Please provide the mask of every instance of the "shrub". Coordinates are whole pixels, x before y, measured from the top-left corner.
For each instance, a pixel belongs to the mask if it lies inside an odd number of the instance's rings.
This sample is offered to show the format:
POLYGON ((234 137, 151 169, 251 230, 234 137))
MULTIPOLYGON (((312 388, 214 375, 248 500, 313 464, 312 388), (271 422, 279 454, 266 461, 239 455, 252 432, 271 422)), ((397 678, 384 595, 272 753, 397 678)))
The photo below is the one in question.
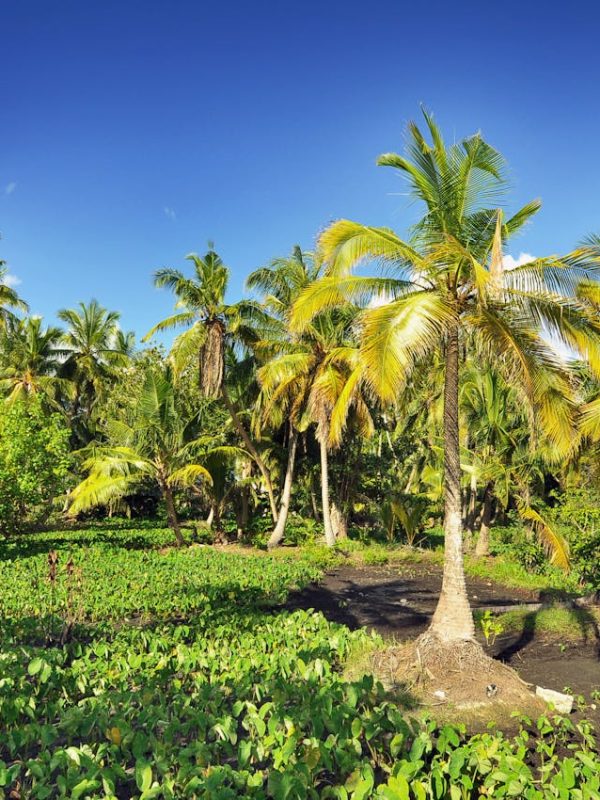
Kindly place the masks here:
POLYGON ((45 414, 37 397, 25 402, 20 402, 5 408, 0 416, 0 529, 5 532, 19 529, 28 522, 38 522, 47 515, 55 498, 66 490, 70 464, 69 447, 69 432, 60 414, 45 414))
POLYGON ((569 542, 573 566, 583 581, 591 584, 596 587, 600 586, 600 493, 596 490, 579 488, 566 492, 558 497, 559 502, 550 512, 553 519, 569 542))

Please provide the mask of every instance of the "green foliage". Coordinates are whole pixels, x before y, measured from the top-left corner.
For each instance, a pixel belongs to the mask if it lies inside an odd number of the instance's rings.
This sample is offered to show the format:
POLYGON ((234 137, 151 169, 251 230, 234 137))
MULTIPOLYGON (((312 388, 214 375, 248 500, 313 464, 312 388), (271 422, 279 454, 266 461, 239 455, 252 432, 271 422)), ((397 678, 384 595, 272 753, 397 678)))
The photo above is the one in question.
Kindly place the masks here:
POLYGON ((504 626, 501 620, 496 617, 491 610, 488 609, 479 616, 479 623, 487 645, 492 647, 498 635, 501 635, 504 631, 504 626))
POLYGON ((204 798, 272 798, 276 800, 396 798, 555 797, 595 797, 600 787, 600 761, 588 724, 543 718, 535 725, 526 719, 514 739, 493 731, 469 737, 464 728, 411 719, 369 675, 353 681, 343 679, 340 668, 349 655, 373 646, 365 631, 352 632, 311 612, 271 613, 259 606, 283 600, 290 587, 312 580, 319 572, 305 560, 229 554, 206 548, 164 550, 170 532, 156 528, 128 530, 119 522, 112 531, 107 526, 10 540, 1 574, 0 797, 55 798, 204 798), (42 619, 34 608, 42 609, 48 598, 47 553, 50 548, 82 568, 82 614, 77 634, 62 646, 49 647, 39 639, 42 619), (557 757, 565 742, 572 742, 567 759, 557 757))
POLYGON ((38 521, 48 514, 53 500, 63 493, 67 487, 71 459, 69 455, 69 432, 60 414, 46 414, 38 398, 31 397, 27 402, 19 402, 4 408, 0 416, 0 530, 7 532, 19 529, 29 522, 38 521))
POLYGON ((563 534, 569 543, 574 568, 584 582, 591 584, 594 588, 600 587, 600 492, 595 488, 579 488, 569 490, 557 497, 558 503, 550 512, 554 521, 558 524, 563 534))

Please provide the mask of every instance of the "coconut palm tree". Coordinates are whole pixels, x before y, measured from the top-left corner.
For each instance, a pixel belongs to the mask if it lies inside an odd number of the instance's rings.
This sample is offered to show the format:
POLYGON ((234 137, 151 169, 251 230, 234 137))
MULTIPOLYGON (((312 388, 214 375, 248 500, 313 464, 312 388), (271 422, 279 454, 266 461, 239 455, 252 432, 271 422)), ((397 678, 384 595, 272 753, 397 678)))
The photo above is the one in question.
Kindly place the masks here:
POLYGON ((443 422, 444 440, 444 508, 445 554, 442 590, 426 641, 457 645, 474 637, 474 624, 466 590, 463 563, 459 418, 459 381, 465 353, 474 343, 516 388, 555 447, 567 452, 577 439, 574 396, 568 368, 541 335, 541 327, 595 363, 600 363, 600 327, 595 316, 574 295, 583 279, 596 282, 597 262, 588 248, 563 257, 539 258, 508 272, 503 269, 503 246, 540 209, 540 202, 533 201, 508 218, 495 202, 504 188, 502 156, 477 134, 448 147, 431 116, 424 114, 431 143, 414 123, 409 126, 406 155, 386 154, 377 163, 395 168, 407 180, 412 194, 425 205, 425 213, 407 241, 389 229, 370 227, 346 220, 335 222, 320 236, 319 249, 326 266, 326 275, 302 293, 293 310, 292 329, 301 332, 314 316, 326 309, 360 299, 365 307, 361 321, 361 356, 368 385, 384 402, 397 402, 411 373, 435 354, 443 353, 445 365, 443 422), (393 277, 363 277, 352 274, 357 264, 366 261, 383 265, 393 277))
MULTIPOLYGON (((255 343, 255 348, 268 360, 286 354, 289 348, 289 336, 287 328, 287 320, 294 301, 302 290, 318 277, 318 268, 315 264, 312 253, 303 251, 297 244, 289 257, 276 258, 267 266, 257 269, 249 275, 246 285, 249 290, 259 290, 262 294, 262 305, 270 316, 271 322, 264 341, 255 343)), ((305 388, 302 381, 298 387, 288 384, 287 390, 280 392, 277 402, 272 396, 273 383, 269 383, 267 368, 262 371, 263 381, 262 396, 259 400, 256 418, 259 430, 266 422, 277 429, 287 420, 287 463, 281 495, 276 524, 268 542, 269 549, 280 544, 284 536, 290 505, 299 433, 303 392, 305 388), (286 420, 286 412, 291 412, 286 420)))
MULTIPOLYGON (((284 419, 289 420, 288 464, 284 486, 282 511, 287 517, 293 474, 293 465, 299 433, 307 429, 310 424, 315 424, 320 453, 322 508, 325 539, 328 546, 334 546, 336 537, 331 517, 328 452, 341 444, 345 427, 351 413, 356 417, 361 434, 367 436, 372 433, 373 423, 361 390, 360 376, 362 369, 357 349, 346 343, 351 330, 353 315, 352 307, 346 307, 342 313, 336 312, 319 315, 304 330, 301 336, 273 345, 274 356, 258 370, 258 378, 262 388, 262 418, 280 425, 284 419)), ((274 530, 270 540, 270 547, 278 545, 283 537, 285 521, 274 530)))
MULTIPOLYGON (((513 497, 518 512, 525 522, 529 524, 549 556, 551 563, 566 570, 570 567, 568 543, 555 527, 531 506, 531 486, 534 480, 543 480, 542 466, 546 452, 543 440, 536 442, 535 429, 528 425, 527 413, 516 391, 490 366, 479 360, 477 364, 471 362, 466 365, 460 396, 460 409, 472 455, 472 477, 477 476, 484 486, 479 533, 474 554, 479 557, 488 556, 490 551, 490 530, 494 501, 505 507, 513 497)), ((471 491, 476 489, 472 482, 471 491)), ((552 462, 551 457, 545 466, 552 462)))
POLYGON ((277 522, 277 510, 270 472, 244 425, 228 392, 225 377, 225 354, 227 345, 240 344, 246 347, 258 338, 253 326, 255 322, 263 317, 257 305, 251 302, 243 301, 233 305, 227 304, 225 299, 230 271, 210 244, 209 251, 202 257, 194 253, 186 257, 194 266, 193 277, 186 277, 181 271, 170 268, 159 269, 155 274, 154 281, 156 287, 170 289, 176 297, 176 312, 155 325, 144 338, 145 342, 158 332, 180 327, 186 328, 174 341, 171 354, 176 370, 182 369, 193 357, 198 359, 200 388, 205 397, 222 398, 240 437, 260 470, 268 496, 273 520, 277 522))
POLYGON ((62 339, 65 356, 61 369, 61 376, 73 382, 75 386, 75 396, 71 413, 74 427, 78 427, 82 440, 89 440, 91 434, 90 427, 98 401, 103 397, 108 383, 118 368, 127 365, 133 344, 132 334, 123 334, 119 328, 120 313, 103 308, 95 299, 86 304, 81 301, 76 308, 59 310, 58 316, 67 326, 62 339))
POLYGON ((130 408, 126 419, 107 421, 108 445, 91 445, 83 451, 85 458, 82 466, 90 473, 71 493, 70 513, 74 515, 98 506, 105 506, 132 493, 145 482, 151 481, 158 486, 166 506, 168 522, 174 533, 178 545, 183 545, 184 541, 175 506, 174 493, 177 487, 193 485, 200 480, 211 482, 212 478, 205 466, 196 462, 195 454, 200 445, 189 438, 189 429, 177 406, 175 391, 170 368, 154 369, 149 370, 138 402, 130 408))
POLYGON ((21 299, 16 290, 7 283, 8 271, 5 261, 0 260, 0 326, 5 327, 8 321, 15 318, 15 312, 22 312, 26 313, 29 309, 27 303, 21 299))
POLYGON ((0 334, 4 365, 0 372, 0 390, 6 393, 7 402, 11 403, 30 395, 41 394, 54 406, 59 393, 68 396, 71 392, 72 386, 69 381, 60 378, 58 374, 64 352, 61 348, 62 329, 52 326, 43 328, 41 317, 30 317, 23 320, 12 317, 8 319, 6 325, 0 334))

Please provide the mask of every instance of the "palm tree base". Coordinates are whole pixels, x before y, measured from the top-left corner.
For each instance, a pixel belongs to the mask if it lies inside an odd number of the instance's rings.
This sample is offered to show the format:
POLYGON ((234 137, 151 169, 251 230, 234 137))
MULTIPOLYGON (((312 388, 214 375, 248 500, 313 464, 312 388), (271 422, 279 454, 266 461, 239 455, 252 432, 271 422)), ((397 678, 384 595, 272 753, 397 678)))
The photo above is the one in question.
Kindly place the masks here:
POLYGON ((474 639, 443 641, 429 630, 412 642, 378 651, 372 656, 372 667, 375 674, 389 690, 401 692, 406 701, 434 709, 437 716, 459 719, 466 722, 508 721, 514 711, 536 716, 544 712, 545 706, 511 667, 488 656, 483 647, 474 639))

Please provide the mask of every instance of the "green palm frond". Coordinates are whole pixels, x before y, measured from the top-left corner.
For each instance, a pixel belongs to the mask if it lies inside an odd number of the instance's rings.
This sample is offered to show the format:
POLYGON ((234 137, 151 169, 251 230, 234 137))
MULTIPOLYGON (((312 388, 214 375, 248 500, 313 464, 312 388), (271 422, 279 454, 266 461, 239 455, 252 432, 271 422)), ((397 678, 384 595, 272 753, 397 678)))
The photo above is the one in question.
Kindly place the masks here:
POLYGON ((545 518, 532 508, 526 505, 520 505, 518 509, 520 517, 530 523, 532 528, 550 557, 550 562, 554 565, 568 572, 570 569, 570 553, 568 543, 565 539, 545 518))
POLYGON ((375 393, 385 401, 392 402, 397 399, 416 363, 441 345, 446 325, 455 317, 455 312, 442 295, 434 292, 417 291, 391 303, 365 312, 362 319, 362 336, 361 357, 363 362, 365 379, 375 393))
POLYGON ((326 263, 328 277, 345 277, 362 262, 369 261, 387 264, 393 264, 402 269, 422 270, 425 263, 422 255, 410 245, 402 240, 390 229, 367 226, 347 220, 339 220, 331 225, 321 234, 318 244, 319 257, 326 263))
POLYGON ((139 478, 136 474, 110 474, 102 472, 93 472, 73 490, 70 496, 69 514, 73 516, 99 506, 107 505, 112 501, 123 497, 133 490, 139 478))
POLYGON ((198 360, 198 355, 201 349, 206 342, 207 338, 207 328, 197 321, 190 327, 175 338, 169 355, 169 359, 173 365, 175 375, 179 375, 192 363, 198 360))
POLYGON ((183 311, 175 314, 159 322, 151 328, 149 332, 142 338, 143 343, 149 341, 156 333, 171 329, 173 328, 192 324, 195 318, 195 314, 190 311, 183 311))
POLYGON ((173 486, 178 486, 186 488, 194 486, 199 481, 205 481, 212 485, 212 477, 208 470, 203 466, 198 464, 189 464, 172 472, 168 478, 168 483, 173 486))
POLYGON ((303 332, 317 314, 338 307, 346 306, 350 303, 364 305, 368 302, 385 302, 395 298, 411 288, 412 284, 407 281, 385 278, 353 276, 327 276, 308 286, 298 297, 293 307, 290 322, 290 329, 294 332, 303 332))

